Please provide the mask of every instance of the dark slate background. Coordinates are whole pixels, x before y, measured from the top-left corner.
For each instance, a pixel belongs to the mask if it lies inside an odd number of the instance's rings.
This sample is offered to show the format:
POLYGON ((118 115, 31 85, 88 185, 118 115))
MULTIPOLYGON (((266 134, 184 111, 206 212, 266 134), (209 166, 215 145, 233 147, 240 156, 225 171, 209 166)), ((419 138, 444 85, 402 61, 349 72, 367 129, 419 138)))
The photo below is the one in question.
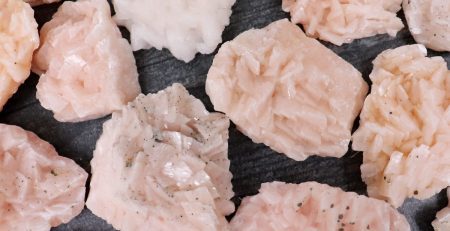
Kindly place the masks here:
MULTIPOLYGON (((261 183, 275 180, 296 183, 308 181, 317 181, 361 194, 366 194, 365 184, 361 181, 359 167, 362 161, 361 153, 350 150, 342 159, 313 157, 301 162, 296 162, 276 153, 262 144, 255 144, 232 126, 230 130, 229 155, 232 163, 231 170, 234 176, 233 184, 236 195, 234 199, 237 206, 243 197, 256 194, 261 183)), ((55 146, 59 153, 74 160, 89 172, 90 168, 89 162, 97 140, 102 130, 102 123, 110 117, 79 123, 60 123, 54 120, 51 113, 41 107, 35 96, 38 77, 33 74, 9 102, 0 114, 0 122, 20 126, 35 133, 55 146)), ((167 50, 160 51, 152 49, 135 52, 141 87, 144 93, 153 93, 177 82, 184 84, 190 93, 201 99, 210 111, 213 108, 204 90, 204 84, 208 70, 215 55, 197 55, 196 59, 188 64, 174 59, 167 50)), ((223 34, 223 40, 228 41, 250 28, 261 28, 276 20, 288 17, 281 9, 281 0, 237 0, 231 18, 231 22, 223 34)), ((358 40, 350 44, 339 47, 323 43, 362 72, 365 79, 369 82, 368 76, 372 68, 372 60, 383 50, 415 42, 406 28, 394 38, 384 35, 358 40)), ((437 211, 446 206, 447 201, 444 191, 425 201, 409 199, 400 209, 412 226, 412 230, 432 230, 431 223, 437 211)), ((114 230, 111 226, 86 209, 68 224, 52 229, 56 231, 99 231, 114 230)), ((35 7, 36 17, 40 26, 49 20, 60 4, 35 7)), ((449 62, 450 54, 430 52, 430 56, 441 55, 449 62)), ((123 28, 123 35, 128 38, 128 32, 123 28)))

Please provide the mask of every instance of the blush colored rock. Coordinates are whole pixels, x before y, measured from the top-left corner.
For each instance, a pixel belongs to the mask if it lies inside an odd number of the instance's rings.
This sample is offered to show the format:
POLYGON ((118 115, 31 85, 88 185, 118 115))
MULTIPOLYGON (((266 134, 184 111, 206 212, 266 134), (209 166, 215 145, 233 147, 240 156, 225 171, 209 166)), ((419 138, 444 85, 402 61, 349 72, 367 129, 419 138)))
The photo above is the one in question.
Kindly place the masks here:
POLYGON ((34 12, 30 6, 21 0, 1 0, 0 3, 0 111, 9 99, 18 89, 21 84, 29 77, 32 59, 34 50, 38 48, 39 44, 38 26, 34 18, 34 12))
POLYGON ((396 17, 396 12, 400 10, 402 0, 283 0, 282 7, 284 11, 290 12, 292 22, 302 24, 305 30, 307 35, 339 45, 352 42, 353 40, 387 33, 391 36, 395 37, 396 33, 403 28, 403 24, 400 18, 396 17))
POLYGON ((427 199, 450 185, 450 72, 447 68, 447 64, 442 57, 436 57, 428 58, 426 48, 422 45, 409 45, 390 50, 386 50, 377 57, 373 63, 374 68, 370 76, 373 83, 370 94, 365 101, 360 118, 360 126, 353 136, 353 150, 363 151, 362 178, 366 182, 369 196, 385 200, 397 207, 401 206, 405 199, 409 197, 420 199, 427 199))
POLYGON ((280 182, 263 183, 258 195, 244 198, 236 214, 231 222, 231 230, 240 231, 256 231, 305 230, 326 231, 335 230, 358 231, 366 230, 387 231, 407 231, 411 229, 405 217, 387 203, 351 192, 345 192, 338 188, 336 188, 314 182, 308 182, 300 184, 288 184, 280 182))
MULTIPOLYGON (((435 231, 449 231, 450 229, 450 204, 449 202, 449 206, 443 209, 436 214, 436 218, 432 223, 432 225, 435 231)), ((447 189, 447 198, 450 198, 450 189, 447 189)))
POLYGON ((404 0, 403 7, 410 31, 417 43, 420 43, 431 49, 438 51, 450 51, 450 1, 446 0, 404 0))
POLYGON ((153 47, 159 50, 166 48, 178 59, 188 63, 195 57, 196 53, 209 54, 213 52, 222 41, 222 33, 225 27, 229 24, 229 20, 235 0, 179 0, 175 1, 159 0, 112 0, 116 12, 115 19, 119 25, 123 25, 130 31, 131 43, 133 50, 148 49, 153 47))
POLYGON ((78 122, 97 118, 107 115, 116 110, 120 110, 126 103, 134 99, 140 92, 137 69, 131 48, 127 41, 122 37, 120 32, 110 15, 110 9, 106 0, 81 0, 76 2, 64 2, 50 21, 44 25, 41 31, 41 46, 35 55, 33 70, 41 75, 37 88, 37 97, 44 108, 53 111, 55 119, 62 122, 78 122))
POLYGON ((84 209, 85 186, 88 174, 72 160, 58 155, 53 146, 42 140, 34 134, 15 126, 0 124, 0 230, 21 230, 48 231, 52 227, 68 222, 84 209))
POLYGON ((224 217, 234 212, 234 205, 230 200, 234 194, 232 190, 230 167, 228 156, 228 134, 229 120, 222 114, 208 112, 200 101, 189 94, 181 84, 175 84, 155 94, 140 95, 120 112, 113 113, 112 118, 103 125, 103 133, 97 143, 91 165, 93 174, 87 206, 93 213, 102 218, 119 230, 126 231, 153 230, 168 231, 181 230, 203 231, 228 230, 228 223, 224 217))
POLYGON ((253 29, 243 33, 233 40, 224 44, 214 59, 206 80, 206 90, 216 110, 226 113, 241 131, 257 143, 263 143, 295 160, 303 160, 312 155, 340 157, 346 153, 351 136, 351 130, 354 121, 361 109, 368 87, 358 70, 314 39, 308 37, 295 25, 286 20, 279 20, 262 29, 253 29))

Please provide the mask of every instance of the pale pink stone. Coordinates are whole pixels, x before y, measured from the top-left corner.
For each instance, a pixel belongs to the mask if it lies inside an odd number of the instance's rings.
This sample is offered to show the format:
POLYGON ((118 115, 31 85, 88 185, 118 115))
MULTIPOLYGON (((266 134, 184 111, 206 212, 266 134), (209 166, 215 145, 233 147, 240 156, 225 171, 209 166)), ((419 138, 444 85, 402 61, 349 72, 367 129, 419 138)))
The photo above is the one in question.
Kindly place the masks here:
POLYGON ((417 43, 420 43, 431 49, 438 51, 450 51, 450 1, 446 0, 403 0, 403 8, 408 24, 410 31, 417 43))
POLYGON ((131 48, 126 39, 122 38, 120 31, 112 19, 110 13, 110 8, 106 0, 82 0, 75 2, 64 2, 51 21, 45 24, 41 30, 41 45, 35 56, 32 70, 41 75, 37 88, 37 97, 44 108, 53 111, 55 119, 64 122, 75 122, 98 118, 120 109, 128 102, 134 99, 140 92, 137 69, 131 48))
POLYGON ((395 37, 396 33, 404 27, 401 19, 396 16, 396 12, 400 10, 402 0, 283 0, 282 6, 283 10, 291 14, 292 22, 302 24, 305 30, 307 35, 339 45, 352 42, 353 40, 372 36, 387 33, 391 36, 395 37))
POLYGON ((385 200, 397 207, 401 206, 405 199, 409 197, 420 199, 427 199, 450 185, 450 72, 447 68, 447 64, 442 57, 436 57, 428 58, 426 48, 422 45, 409 45, 382 52, 373 62, 374 68, 370 76, 373 84, 370 95, 366 98, 360 118, 360 126, 353 136, 353 150, 363 151, 362 178, 366 182, 369 196, 385 200))
POLYGON ((113 113, 112 118, 103 125, 103 133, 98 141, 91 164, 93 174, 87 206, 93 213, 111 223, 115 228, 123 231, 158 230, 162 231, 189 230, 200 231, 228 230, 228 223, 224 217, 234 212, 234 205, 230 200, 234 194, 232 190, 230 164, 227 154, 229 121, 224 115, 217 113, 209 113, 198 99, 190 95, 182 85, 176 84, 155 94, 141 95, 121 111, 113 113))
POLYGON ((360 112, 368 87, 358 70, 314 39, 308 37, 295 25, 286 20, 279 20, 262 29, 254 29, 243 33, 231 41, 224 44, 215 57, 206 79, 206 90, 216 110, 223 112, 234 122, 241 131, 257 143, 263 143, 295 160, 303 160, 312 155, 340 157, 347 152, 354 120, 360 112))
POLYGON ((345 192, 338 188, 331 187, 327 185, 314 182, 308 182, 300 184, 288 184, 280 182, 263 183, 258 195, 244 198, 236 214, 231 222, 231 230, 240 231, 295 231, 299 230, 312 231, 329 231, 333 230, 360 231, 366 230, 387 231, 407 231, 411 229, 405 217, 387 203, 383 201, 366 197, 352 192, 345 192))
POLYGON ((38 26, 34 18, 34 12, 30 6, 21 0, 0 0, 0 111, 9 99, 18 89, 21 84, 29 77, 33 52, 38 48, 39 44, 38 26))
POLYGON ((85 185, 88 174, 72 160, 58 155, 53 146, 42 140, 34 134, 15 126, 0 124, 0 230, 23 230, 44 231, 69 221, 80 213, 84 207, 85 185))

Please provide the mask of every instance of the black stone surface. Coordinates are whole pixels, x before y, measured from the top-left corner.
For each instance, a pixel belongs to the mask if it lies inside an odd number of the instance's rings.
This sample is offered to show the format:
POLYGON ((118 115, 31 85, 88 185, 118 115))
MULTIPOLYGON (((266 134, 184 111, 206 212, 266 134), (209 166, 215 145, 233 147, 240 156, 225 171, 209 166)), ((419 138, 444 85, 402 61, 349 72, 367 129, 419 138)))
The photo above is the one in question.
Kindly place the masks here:
MULTIPOLYGON (((342 159, 313 157, 301 162, 296 162, 276 153, 262 144, 255 144, 232 126, 230 130, 229 155, 232 163, 231 170, 234 176, 233 184, 236 195, 234 201, 238 206, 243 197, 257 193, 261 183, 275 180, 296 183, 308 181, 316 181, 339 187, 347 191, 352 191, 362 194, 366 193, 365 185, 361 180, 359 167, 362 161, 361 153, 350 150, 342 159)), ((20 126, 35 133, 55 146, 59 154, 73 159, 89 172, 90 168, 89 162, 97 140, 102 130, 102 123, 109 117, 81 123, 60 123, 53 119, 52 113, 42 108, 35 97, 35 86, 39 78, 33 74, 19 90, 0 114, 0 122, 20 126)), ((212 106, 204 90, 204 84, 207 72, 215 55, 197 55, 196 59, 187 64, 173 58, 167 50, 160 51, 153 49, 135 52, 141 86, 144 93, 153 93, 177 82, 184 84, 191 93, 203 101, 210 111, 212 106)), ((365 79, 369 82, 368 76, 372 68, 372 60, 383 50, 414 43, 408 30, 404 29, 394 38, 384 35, 358 40, 352 43, 338 47, 327 43, 323 43, 363 73, 365 79)), ((230 25, 226 29, 223 35, 224 42, 230 40, 242 32, 252 28, 261 28, 278 19, 289 17, 281 9, 281 0, 238 0, 234 7, 230 25)), ((399 210, 407 217, 413 230, 432 230, 431 223, 437 211, 446 206, 447 201, 444 191, 425 201, 409 199, 399 210)), ((51 230, 58 231, 99 231, 114 230, 111 226, 86 209, 68 224, 62 225, 51 230)), ((35 7, 35 14, 40 26, 49 20, 60 4, 35 7)), ((449 62, 450 54, 430 52, 430 56, 441 55, 449 62)), ((123 29, 125 38, 129 34, 123 29)))

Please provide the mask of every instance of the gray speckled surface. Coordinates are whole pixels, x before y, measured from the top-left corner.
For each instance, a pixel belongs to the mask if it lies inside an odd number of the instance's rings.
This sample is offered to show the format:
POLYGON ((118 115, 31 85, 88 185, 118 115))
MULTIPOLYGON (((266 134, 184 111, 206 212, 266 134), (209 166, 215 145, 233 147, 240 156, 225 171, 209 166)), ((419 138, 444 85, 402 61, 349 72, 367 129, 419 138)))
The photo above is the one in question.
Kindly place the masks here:
MULTIPOLYGON (((361 153, 351 151, 342 159, 312 157, 303 162, 296 162, 274 152, 263 145, 253 143, 232 126, 230 130, 229 152, 232 163, 231 170, 234 175, 233 184, 236 195, 234 199, 237 205, 244 196, 256 194, 261 182, 269 182, 275 180, 297 183, 312 180, 340 187, 348 191, 354 191, 361 194, 365 194, 365 186, 360 177, 359 167, 362 160, 361 153)), ((35 97, 35 86, 37 82, 37 76, 33 75, 11 100, 0 114, 0 122, 10 124, 18 125, 37 134, 54 145, 60 154, 73 159, 89 172, 89 164, 96 141, 102 131, 102 124, 108 117, 101 119, 75 124, 57 122, 53 119, 52 114, 41 107, 35 97)), ((198 55, 195 60, 188 64, 176 60, 166 51, 158 51, 153 49, 135 52, 140 78, 140 82, 144 93, 155 92, 177 82, 184 84, 192 94, 199 98, 206 104, 208 109, 212 111, 212 106, 204 91, 204 83, 208 69, 212 62, 213 55, 198 55)), ((367 81, 372 67, 371 61, 383 50, 396 47, 414 42, 409 32, 405 28, 394 38, 385 35, 381 35, 356 41, 350 44, 338 47, 325 43, 326 45, 361 71, 367 81)), ((240 33, 253 27, 260 28, 274 21, 289 16, 281 11, 281 0, 237 0, 231 20, 231 24, 226 29, 223 36, 224 41, 231 40, 240 33)), ((430 223, 434 219, 435 213, 446 205, 445 192, 441 193, 425 201, 409 200, 399 209, 408 218, 413 230, 432 230, 430 223)), ((115 229, 86 209, 81 214, 69 223, 53 229, 58 231, 75 230, 98 231, 115 229)), ((59 3, 35 8, 38 21, 40 25, 49 20, 59 5, 59 3)), ((446 53, 440 53, 430 52, 430 55, 442 55, 450 63, 450 55, 446 53)))

